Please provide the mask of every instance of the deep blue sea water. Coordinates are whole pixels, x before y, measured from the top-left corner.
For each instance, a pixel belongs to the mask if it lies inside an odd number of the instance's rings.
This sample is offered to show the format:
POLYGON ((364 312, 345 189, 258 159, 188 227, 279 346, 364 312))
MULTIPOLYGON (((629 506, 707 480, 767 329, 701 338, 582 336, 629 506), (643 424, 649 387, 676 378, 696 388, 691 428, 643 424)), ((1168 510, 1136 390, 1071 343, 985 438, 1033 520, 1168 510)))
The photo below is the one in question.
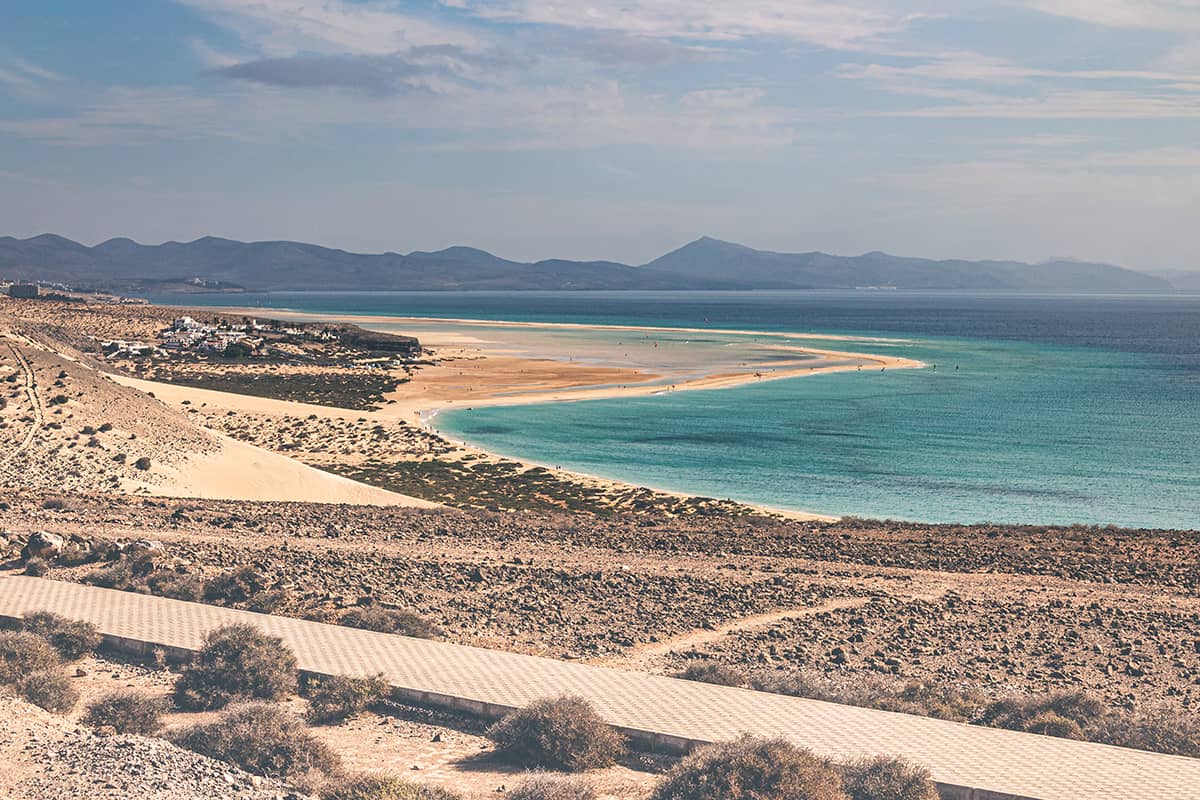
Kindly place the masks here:
POLYGON ((912 520, 1049 524, 1079 522, 1148 527, 1200 528, 1200 296, 1010 296, 891 292, 758 292, 750 293, 505 293, 274 294, 189 297, 188 304, 253 305, 330 313, 693 327, 863 335, 904 339, 902 344, 854 343, 845 349, 901 354, 939 365, 937 369, 831 374, 712 391, 677 393, 643 398, 454 411, 437 417, 440 430, 499 453, 657 487, 819 512, 912 520))

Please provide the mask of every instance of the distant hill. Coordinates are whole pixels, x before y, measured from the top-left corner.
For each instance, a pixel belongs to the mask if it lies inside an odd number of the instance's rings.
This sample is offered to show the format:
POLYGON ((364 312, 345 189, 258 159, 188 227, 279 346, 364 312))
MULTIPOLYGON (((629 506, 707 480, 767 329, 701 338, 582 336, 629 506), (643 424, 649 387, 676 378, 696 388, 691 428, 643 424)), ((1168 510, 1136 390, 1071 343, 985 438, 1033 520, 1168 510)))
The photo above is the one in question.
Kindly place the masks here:
POLYGON ((1192 292, 1200 292, 1200 271, 1167 270, 1155 271, 1150 274, 1168 281, 1178 290, 1192 292))
POLYGON ((1174 288, 1167 280, 1115 266, 1062 260, 1033 265, 1007 261, 934 260, 894 256, 877 251, 858 256, 838 256, 815 252, 793 254, 762 251, 705 237, 647 264, 646 268, 693 277, 733 276, 762 288, 823 289, 862 287, 892 287, 901 289, 1023 291, 1164 292, 1174 288))
POLYGON ((208 236, 191 242, 144 245, 122 237, 91 247, 46 233, 24 240, 0 236, 0 278, 64 283, 75 287, 124 291, 275 290, 603 290, 826 289, 865 287, 924 289, 1026 291, 1165 292, 1174 288, 1167 280, 1114 266, 1061 260, 1034 265, 1004 261, 931 260, 899 257, 877 252, 850 257, 815 252, 795 254, 762 251, 705 237, 640 267, 604 261, 584 262, 549 260, 533 263, 509 261, 475 248, 453 247, 435 252, 361 254, 290 241, 246 243, 208 236))

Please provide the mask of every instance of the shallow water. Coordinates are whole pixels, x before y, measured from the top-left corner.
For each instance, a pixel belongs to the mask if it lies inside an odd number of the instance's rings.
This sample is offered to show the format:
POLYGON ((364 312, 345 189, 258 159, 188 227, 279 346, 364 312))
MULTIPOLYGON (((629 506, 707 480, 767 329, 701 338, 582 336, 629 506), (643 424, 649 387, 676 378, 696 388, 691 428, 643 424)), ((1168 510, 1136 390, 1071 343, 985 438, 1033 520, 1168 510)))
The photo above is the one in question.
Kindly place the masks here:
MULTIPOLYGON (((938 365, 935 369, 821 375, 713 391, 672 393, 652 397, 454 411, 438 416, 438 426, 448 434, 494 451, 595 474, 664 488, 818 512, 929 521, 1059 523, 1080 522, 1152 527, 1200 528, 1200 297, 983 296, 886 292, 754 293, 443 293, 242 295, 200 299, 230 305, 264 304, 318 312, 713 328, 711 347, 723 339, 720 328, 886 337, 901 342, 809 342, 812 346, 901 355, 938 365)), ((625 335, 603 331, 593 338, 625 335)))

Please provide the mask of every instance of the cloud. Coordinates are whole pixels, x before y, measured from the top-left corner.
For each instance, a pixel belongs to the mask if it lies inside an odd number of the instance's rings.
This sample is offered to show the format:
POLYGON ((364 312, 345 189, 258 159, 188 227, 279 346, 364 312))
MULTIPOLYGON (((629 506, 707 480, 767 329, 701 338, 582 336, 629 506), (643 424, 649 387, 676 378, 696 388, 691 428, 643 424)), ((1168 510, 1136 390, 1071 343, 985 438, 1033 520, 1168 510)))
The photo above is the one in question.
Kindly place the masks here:
POLYGON ((300 53, 323 53, 385 55, 413 47, 448 44, 466 47, 479 45, 480 39, 476 34, 461 26, 443 23, 432 17, 397 11, 397 3, 368 2, 361 3, 344 0, 175 0, 180 3, 204 12, 216 21, 236 32, 245 42, 271 57, 291 56, 300 53))
POLYGON ((399 101, 326 87, 312 86, 319 99, 278 86, 238 87, 213 92, 210 87, 115 88, 97 93, 89 102, 69 115, 0 120, 0 132, 62 146, 83 147, 222 139, 275 144, 283 138, 313 138, 348 124, 417 134, 404 145, 412 150, 471 151, 581 150, 622 145, 669 147, 676 151, 750 151, 756 154, 794 141, 794 113, 767 105, 762 91, 753 88, 687 93, 674 97, 648 93, 614 80, 567 86, 474 86, 463 82, 444 92, 422 91, 400 95, 399 101))
POLYGON ((485 72, 514 67, 518 62, 516 57, 500 53, 476 54, 454 45, 419 47, 388 55, 304 55, 248 61, 218 68, 213 73, 224 77, 288 88, 351 88, 377 97, 424 90, 433 91, 474 78, 482 78, 485 72))
POLYGON ((541 0, 442 0, 444 5, 469 12, 480 18, 526 24, 550 25, 573 29, 613 31, 640 37, 722 42, 758 37, 793 40, 831 48, 853 48, 873 39, 900 31, 927 15, 894 12, 884 8, 821 0, 740 0, 736 2, 704 2, 696 0, 561 0, 552 4, 541 0))
POLYGON ((834 73, 842 79, 874 83, 895 95, 942 101, 938 105, 877 111, 881 115, 925 117, 1031 118, 1054 119, 1156 119, 1200 117, 1200 76, 1184 71, 1137 69, 1054 69, 1030 66, 970 52, 903 55, 909 63, 850 63, 840 65, 834 73))
POLYGON ((1044 13, 1078 20, 1105 27, 1125 29, 1144 29, 1177 32, 1200 32, 1200 3, 1195 0, 1022 0, 1021 4, 1044 13))
POLYGON ((63 78, 59 74, 17 56, 11 56, 0 61, 0 84, 4 84, 11 91, 27 99, 40 100, 47 98, 48 84, 60 82, 63 78))

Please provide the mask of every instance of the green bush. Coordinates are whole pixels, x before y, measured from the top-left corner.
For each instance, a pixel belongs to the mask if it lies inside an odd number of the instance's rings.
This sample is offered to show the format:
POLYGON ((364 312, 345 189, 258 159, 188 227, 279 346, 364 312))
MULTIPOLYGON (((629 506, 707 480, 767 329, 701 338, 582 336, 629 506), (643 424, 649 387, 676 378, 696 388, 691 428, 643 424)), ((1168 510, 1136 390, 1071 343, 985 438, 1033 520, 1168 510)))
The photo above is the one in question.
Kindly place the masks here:
POLYGON ((0 633, 0 684, 11 684, 32 673, 60 666, 61 659, 57 651, 43 638, 35 634, 23 631, 19 632, 4 631, 0 633))
POLYGON ((76 660, 91 652, 99 645, 101 638, 95 627, 90 623, 68 619, 57 614, 42 611, 27 615, 23 619, 21 626, 22 630, 43 637, 65 660, 76 660))
POLYGON ((687 680, 725 686, 740 687, 746 686, 748 682, 746 674, 739 669, 710 660, 694 660, 689 662, 684 670, 675 676, 687 680))
POLYGON ((200 651, 177 680, 175 691, 176 702, 183 708, 191 710, 208 710, 221 708, 236 700, 278 700, 296 691, 298 678, 296 658, 279 638, 266 635, 251 625, 241 624, 222 627, 208 634, 200 651))
POLYGON ((461 795, 444 788, 415 783, 392 777, 369 775, 362 775, 335 782, 323 788, 320 794, 321 800, 461 800, 461 795))
POLYGON ((527 777, 508 795, 508 800, 596 800, 596 791, 591 785, 575 777, 535 774, 527 777))
POLYGON ((566 696, 535 701, 526 708, 511 713, 490 728, 486 734, 494 742, 497 755, 526 768, 543 768, 576 772, 610 766, 624 751, 623 737, 603 721, 590 704, 582 698, 566 696))
POLYGON ((307 681, 304 693, 309 702, 309 721, 321 725, 338 722, 360 713, 388 696, 390 688, 382 674, 366 679, 354 678, 346 676, 336 676, 313 678, 307 681))
POLYGON ((845 789, 851 800, 938 800, 937 790, 927 770, 899 759, 881 757, 854 762, 843 769, 845 789))
POLYGON ((118 691, 106 695, 89 705, 83 720, 84 723, 94 727, 111 727, 121 734, 154 735, 162 726, 161 718, 168 709, 168 702, 162 698, 135 691, 118 691))
POLYGON ((250 773, 275 778, 303 776, 313 770, 327 774, 337 772, 340 767, 338 758, 329 748, 306 729, 301 720, 278 706, 260 702, 235 706, 223 712, 216 721, 194 725, 169 734, 168 738, 176 744, 206 756, 230 763, 250 773))
POLYGON ((411 611, 372 607, 352 609, 343 616, 339 624, 350 627, 425 639, 439 639, 444 634, 437 626, 423 617, 411 611))
POLYGON ((782 739, 765 739, 746 736, 734 741, 700 748, 677 764, 656 788, 652 796, 653 800, 847 800, 840 773, 826 761, 782 739))
POLYGON ((79 696, 70 679, 61 668, 50 668, 28 674, 16 682, 16 689, 21 696, 33 704, 53 713, 66 713, 72 710, 78 701, 79 696))

